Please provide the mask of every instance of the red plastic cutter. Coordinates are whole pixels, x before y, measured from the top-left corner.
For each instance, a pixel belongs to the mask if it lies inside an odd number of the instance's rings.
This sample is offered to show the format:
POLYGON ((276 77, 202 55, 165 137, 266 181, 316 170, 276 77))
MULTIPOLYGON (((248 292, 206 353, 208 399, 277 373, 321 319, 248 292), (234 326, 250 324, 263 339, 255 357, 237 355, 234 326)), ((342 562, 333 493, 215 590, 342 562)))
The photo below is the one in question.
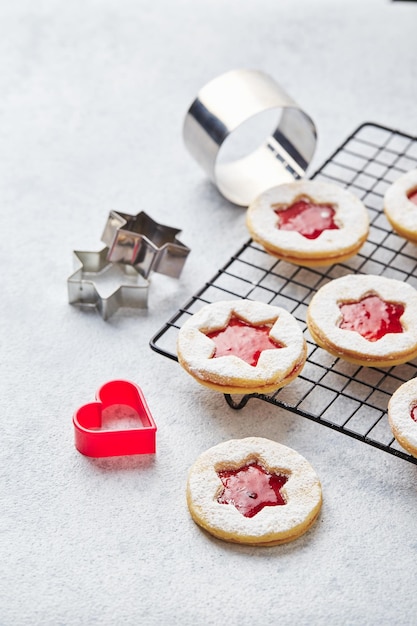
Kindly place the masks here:
POLYGON ((79 408, 74 415, 73 420, 75 432, 75 445, 78 451, 87 456, 94 457, 104 457, 124 455, 145 454, 156 453, 156 432, 157 428, 146 402, 141 389, 134 383, 122 380, 116 380, 105 383, 96 393, 96 401, 85 405, 79 408), (138 428, 118 430, 102 428, 102 413, 104 409, 115 405, 126 405, 131 408, 137 413, 140 424, 138 428))

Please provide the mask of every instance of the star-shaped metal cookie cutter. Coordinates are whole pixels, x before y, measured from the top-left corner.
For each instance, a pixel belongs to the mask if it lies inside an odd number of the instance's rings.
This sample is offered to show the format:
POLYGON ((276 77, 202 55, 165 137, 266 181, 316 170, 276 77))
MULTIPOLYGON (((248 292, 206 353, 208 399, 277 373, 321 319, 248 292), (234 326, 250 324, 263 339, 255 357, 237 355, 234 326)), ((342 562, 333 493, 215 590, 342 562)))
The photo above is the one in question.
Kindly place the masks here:
POLYGON ((77 306, 97 309, 105 321, 112 315, 121 307, 147 308, 149 281, 140 274, 133 268, 127 265, 112 264, 107 260, 109 249, 105 247, 96 252, 74 251, 74 258, 76 265, 76 271, 67 279, 69 303, 77 306))
POLYGON ((190 249, 178 240, 177 236, 180 230, 160 224, 155 221, 143 211, 135 215, 111 211, 101 238, 109 249, 107 260, 112 262, 131 265, 146 279, 152 271, 176 278, 180 276, 182 270, 190 249))

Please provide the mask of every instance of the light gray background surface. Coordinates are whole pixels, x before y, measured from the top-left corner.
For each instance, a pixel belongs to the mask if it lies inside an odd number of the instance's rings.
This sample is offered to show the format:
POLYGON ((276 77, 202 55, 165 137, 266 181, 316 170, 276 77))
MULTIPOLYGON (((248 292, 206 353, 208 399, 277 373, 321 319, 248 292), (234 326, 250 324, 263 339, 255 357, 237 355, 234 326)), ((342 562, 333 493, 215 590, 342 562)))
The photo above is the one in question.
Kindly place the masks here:
POLYGON ((243 210, 225 201, 186 152, 180 135, 184 114, 200 87, 219 74, 238 67, 258 68, 274 76, 314 119, 319 131, 319 142, 311 172, 363 121, 377 122, 415 135, 417 131, 417 3, 385 0, 202 0, 158 0, 1 1, 0 13, 1 394, 0 625, 157 624, 416 624, 417 474, 416 466, 264 403, 253 401, 241 412, 232 411, 221 396, 194 383, 177 364, 151 351, 147 343, 156 331, 248 239, 243 210), (234 546, 208 537, 190 519, 184 497, 187 470, 200 452, 224 440, 252 435, 268 437, 295 448, 313 464, 322 481, 325 502, 319 520, 309 533, 294 543, 269 549, 234 546), (182 229, 181 240, 193 249, 179 281, 154 275, 147 311, 122 311, 107 322, 68 305, 66 281, 72 270, 72 250, 96 250, 109 209, 135 213, 143 209, 156 220, 182 229), (158 427, 156 456, 91 460, 79 454, 73 446, 72 414, 78 406, 93 400, 96 389, 113 378, 126 378, 141 385, 158 427))

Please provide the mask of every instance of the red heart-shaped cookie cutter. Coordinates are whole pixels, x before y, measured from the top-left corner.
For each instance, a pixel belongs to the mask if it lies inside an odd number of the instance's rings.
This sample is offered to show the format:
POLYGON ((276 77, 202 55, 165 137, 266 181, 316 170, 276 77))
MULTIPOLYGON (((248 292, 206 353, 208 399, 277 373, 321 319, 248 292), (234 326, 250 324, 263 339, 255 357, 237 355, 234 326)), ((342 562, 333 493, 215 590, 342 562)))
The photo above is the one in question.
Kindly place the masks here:
POLYGON ((75 432, 75 445, 78 451, 87 456, 94 457, 107 457, 112 456, 155 453, 156 447, 156 426, 141 390, 137 385, 131 382, 122 380, 116 380, 105 383, 96 393, 96 401, 80 407, 74 414, 73 421, 75 432), (141 426, 137 428, 118 430, 102 428, 102 413, 104 409, 115 405, 125 405, 131 408, 137 413, 141 426))

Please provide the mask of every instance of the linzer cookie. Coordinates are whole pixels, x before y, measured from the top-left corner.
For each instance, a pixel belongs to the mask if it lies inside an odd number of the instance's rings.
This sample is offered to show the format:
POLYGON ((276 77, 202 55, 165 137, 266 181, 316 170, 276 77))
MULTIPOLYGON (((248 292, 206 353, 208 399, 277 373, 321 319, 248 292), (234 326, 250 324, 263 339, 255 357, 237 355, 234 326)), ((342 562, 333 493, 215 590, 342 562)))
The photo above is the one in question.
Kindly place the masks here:
POLYGON ((417 169, 408 172, 397 179, 387 190, 384 197, 384 211, 387 218, 394 230, 401 236, 413 242, 417 242, 417 169))
POLYGON ((417 457, 417 379, 415 378, 402 384, 393 394, 388 404, 388 418, 391 429, 395 438, 402 447, 412 455, 417 457))
POLYGON ((307 323, 310 333, 317 344, 333 355, 360 365, 386 367, 406 362, 417 357, 417 291, 410 285, 397 280, 371 275, 348 275, 329 282, 318 290, 310 302, 307 313, 307 323))
POLYGON ((294 450, 270 440, 256 437, 227 441, 211 448, 202 454, 190 469, 187 484, 187 503, 193 520, 211 534, 225 541, 260 546, 271 546, 295 540, 309 530, 316 519, 322 504, 321 484, 314 470, 307 460, 294 450))
POLYGON ((301 327, 295 318, 283 308, 248 300, 214 302, 205 306, 187 320, 178 332, 177 349, 178 359, 183 368, 198 382, 210 388, 227 394, 260 393, 273 391, 291 382, 301 371, 306 359, 307 348, 301 327))
POLYGON ((314 267, 328 265, 346 260, 358 252, 367 238, 369 230, 369 220, 366 208, 360 200, 351 193, 335 185, 318 181, 301 180, 273 187, 262 194, 248 207, 246 220, 247 226, 253 240, 261 244, 268 253, 279 258, 295 264, 314 267))

